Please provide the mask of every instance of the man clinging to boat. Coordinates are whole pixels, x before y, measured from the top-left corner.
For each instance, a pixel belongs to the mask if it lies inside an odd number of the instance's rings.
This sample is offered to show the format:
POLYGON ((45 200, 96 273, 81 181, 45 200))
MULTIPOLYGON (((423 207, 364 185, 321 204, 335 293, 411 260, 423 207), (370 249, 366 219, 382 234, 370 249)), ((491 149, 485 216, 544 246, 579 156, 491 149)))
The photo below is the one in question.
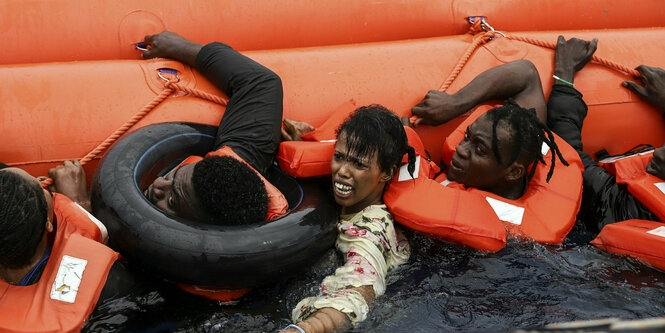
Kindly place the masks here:
POLYGON ((160 209, 171 214, 192 220, 223 225, 238 225, 271 219, 284 214, 288 207, 284 196, 263 177, 273 161, 278 149, 283 108, 283 93, 281 79, 272 71, 237 52, 227 45, 215 42, 204 46, 187 40, 175 33, 163 32, 157 35, 145 36, 145 43, 149 49, 142 54, 147 59, 158 57, 175 59, 197 69, 230 98, 219 126, 214 148, 205 158, 183 165, 154 181, 145 192, 146 197, 160 209))
POLYGON ((431 90, 423 100, 412 108, 412 113, 418 117, 413 125, 440 125, 474 109, 470 114, 446 139, 443 144, 441 173, 435 176, 427 172, 413 180, 407 178, 401 179, 389 188, 384 199, 397 221, 412 228, 449 241, 460 243, 480 250, 496 251, 506 246, 507 230, 543 243, 561 243, 573 225, 581 192, 581 170, 574 153, 564 142, 560 151, 558 141, 545 124, 547 110, 538 72, 529 60, 518 60, 488 70, 480 74, 456 93, 452 94, 431 90), (505 99, 505 103, 499 106, 478 104, 505 99))
MULTIPOLYGON (((572 56, 565 58, 555 58, 555 75, 563 79, 553 85, 548 104, 548 124, 553 130, 575 148, 584 164, 584 195, 580 216, 586 227, 593 232, 597 232, 607 225, 624 220, 635 219, 661 221, 658 215, 663 206, 663 195, 653 183, 661 183, 665 176, 665 146, 656 149, 652 152, 630 153, 604 164, 612 166, 607 169, 592 159, 590 155, 583 151, 581 132, 584 119, 587 113, 587 106, 582 98, 582 94, 574 88, 574 75, 579 69, 570 59, 591 56, 595 50, 595 43, 573 38, 567 41, 560 36, 557 46, 557 54, 566 52, 572 56), (631 175, 630 179, 618 179, 619 174, 631 175), (614 175, 607 170, 613 170, 614 175)), ((622 85, 636 93, 639 97, 665 112, 665 70, 658 68, 642 65, 635 68, 642 76, 638 79, 644 86, 631 81, 624 81, 622 85)))
POLYGON ((79 331, 97 304, 110 299, 128 294, 135 284, 134 277, 117 259, 118 254, 103 244, 107 237, 106 228, 81 206, 89 206, 85 176, 78 161, 66 161, 64 165, 48 171, 54 182, 51 187, 56 193, 43 188, 38 180, 20 168, 9 168, 0 162, 0 291, 0 331, 63 331, 70 332, 79 331))

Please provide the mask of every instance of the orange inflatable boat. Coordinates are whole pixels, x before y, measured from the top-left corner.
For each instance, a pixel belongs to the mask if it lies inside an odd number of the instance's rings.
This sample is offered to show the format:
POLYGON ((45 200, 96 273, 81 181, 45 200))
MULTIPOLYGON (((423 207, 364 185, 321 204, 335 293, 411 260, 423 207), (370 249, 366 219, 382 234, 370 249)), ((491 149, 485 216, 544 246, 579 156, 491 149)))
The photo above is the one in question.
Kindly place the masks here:
MULTIPOLYGON (((1 120, 0 125, 0 157, 3 162, 24 168, 34 175, 45 175, 47 170, 63 160, 83 157, 141 108, 152 101, 164 88, 166 82, 160 77, 173 78, 172 74, 160 73, 161 68, 177 69, 181 86, 203 90, 217 95, 222 94, 197 72, 177 62, 165 60, 116 60, 110 61, 16 65, 0 66, 3 87, 0 91, 1 120)), ((474 39, 470 34, 416 40, 298 49, 246 52, 249 56, 269 67, 282 77, 285 90, 285 117, 307 121, 316 126, 322 124, 335 109, 351 101, 356 105, 380 103, 402 115, 410 115, 410 108, 423 98, 428 89, 438 89, 474 39)), ((665 124, 659 111, 643 102, 620 84, 628 75, 591 63, 576 76, 576 87, 583 93, 590 110, 582 133, 585 149, 592 153, 604 148, 611 154, 621 153, 641 142, 658 146, 665 142, 665 124)), ((665 61, 662 57, 665 28, 604 31, 569 31, 565 37, 599 38, 597 55, 633 68, 640 64, 665 67, 665 61)), ((455 91, 486 69, 517 59, 530 59, 538 69, 547 96, 552 83, 553 50, 506 38, 500 37, 492 40, 475 51, 448 91, 455 91)), ((179 90, 157 106, 133 128, 164 121, 186 121, 217 125, 225 108, 179 90)), ((444 138, 465 118, 461 117, 445 125, 437 127, 420 126, 416 129, 435 161, 439 161, 444 138)), ((552 42, 556 40, 558 32, 531 32, 520 35, 552 42)), ((94 161, 85 167, 91 175, 95 165, 94 161)))
POLYGON ((541 1, 519 0, 486 1, 480 0, 396 0, 374 1, 342 0, 223 0, 176 1, 146 0, 85 1, 73 0, 3 0, 0 15, 0 38, 3 44, 3 51, 0 55, 0 64, 31 63, 83 60, 138 59, 138 55, 131 51, 132 44, 142 40, 144 35, 157 33, 166 29, 175 31, 190 39, 202 43, 214 40, 223 40, 238 50, 254 50, 317 46, 398 40, 464 34, 468 28, 466 18, 470 16, 485 16, 497 27, 510 31, 639 28, 662 25, 663 3, 659 0, 587 0, 583 1, 555 0, 541 1))

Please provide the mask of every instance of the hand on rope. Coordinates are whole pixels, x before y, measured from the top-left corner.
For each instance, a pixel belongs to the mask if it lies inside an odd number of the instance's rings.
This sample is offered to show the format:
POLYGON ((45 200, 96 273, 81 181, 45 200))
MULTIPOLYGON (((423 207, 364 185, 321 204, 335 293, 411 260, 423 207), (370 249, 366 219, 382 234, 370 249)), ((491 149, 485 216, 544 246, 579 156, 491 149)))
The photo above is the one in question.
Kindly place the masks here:
MULTIPOLYGON (((546 42, 533 38, 522 36, 518 36, 507 34, 497 31, 485 21, 484 17, 476 17, 469 20, 470 26, 468 34, 474 35, 474 40, 460 59, 449 76, 444 82, 439 89, 440 92, 445 92, 457 77, 475 50, 491 40, 500 36, 504 37, 508 39, 522 42, 554 50, 557 48, 557 44, 552 42, 546 42)), ((640 72, 625 66, 600 57, 594 54, 591 58, 591 61, 614 70, 636 77, 640 77, 640 72)), ((415 113, 410 119, 410 123, 413 127, 419 124, 427 124, 427 121, 420 120, 419 115, 415 113)), ((596 42, 592 42, 594 50, 596 42)), ((419 105, 425 101, 426 97, 414 109, 419 105)), ((625 86, 630 89, 634 86, 625 86)), ((422 112, 421 115, 426 115, 422 112)), ((588 60, 584 64, 580 63, 583 66, 588 60)))
MULTIPOLYGON (((179 84, 179 78, 166 80, 164 88, 150 103, 143 107, 119 128, 110 135, 93 150, 80 160, 80 165, 83 166, 98 156, 114 143, 120 137, 142 119, 151 111, 172 94, 176 91, 182 91, 192 96, 198 97, 211 102, 225 106, 227 103, 227 99, 196 89, 189 88, 179 84)), ((41 181, 43 188, 53 184, 52 178, 46 178, 41 181)))
POLYGON ((640 98, 657 107, 661 110, 665 112, 665 72, 662 68, 646 66, 647 65, 640 65, 635 69, 641 74, 639 77, 635 76, 635 80, 639 81, 643 85, 640 85, 632 81, 626 81, 622 82, 622 86, 623 86, 637 94, 640 98))

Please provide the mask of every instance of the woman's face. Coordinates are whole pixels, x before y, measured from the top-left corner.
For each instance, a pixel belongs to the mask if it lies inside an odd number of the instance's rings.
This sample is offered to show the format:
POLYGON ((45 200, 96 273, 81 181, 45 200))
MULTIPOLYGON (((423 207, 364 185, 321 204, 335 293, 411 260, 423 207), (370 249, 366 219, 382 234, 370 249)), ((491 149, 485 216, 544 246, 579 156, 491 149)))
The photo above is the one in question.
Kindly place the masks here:
POLYGON ((331 163, 332 181, 334 196, 336 201, 342 208, 342 214, 348 214, 357 213, 369 205, 381 203, 382 199, 383 190, 387 181, 392 177, 380 169, 378 162, 378 158, 376 153, 372 156, 359 156, 353 152, 347 151, 346 143, 347 138, 345 133, 340 133, 337 139, 334 155, 331 163))

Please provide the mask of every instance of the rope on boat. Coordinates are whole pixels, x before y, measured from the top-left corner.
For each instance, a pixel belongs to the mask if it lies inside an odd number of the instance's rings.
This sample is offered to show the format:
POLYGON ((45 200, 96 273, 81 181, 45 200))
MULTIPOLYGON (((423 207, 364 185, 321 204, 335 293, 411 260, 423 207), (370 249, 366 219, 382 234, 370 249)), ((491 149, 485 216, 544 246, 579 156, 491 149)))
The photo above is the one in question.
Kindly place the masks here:
MULTIPOLYGON (((473 42, 467 49, 451 72, 448 77, 441 85, 438 90, 444 92, 450 87, 477 48, 496 38, 503 37, 511 40, 518 41, 549 49, 556 50, 556 43, 544 41, 529 37, 506 34, 495 30, 483 19, 475 19, 471 24, 468 33, 474 36, 473 42)), ((636 77, 641 75, 634 69, 598 56, 594 54, 591 59, 591 61, 616 71, 636 77)), ((410 119, 412 125, 419 117, 413 115, 410 119)))
MULTIPOLYGON (((149 103, 143 107, 126 122, 116 130, 94 149, 82 158, 80 160, 81 165, 84 165, 95 158, 113 144, 125 133, 167 98, 177 91, 182 91, 188 95, 193 96, 224 106, 228 103, 227 99, 196 89, 183 86, 178 83, 179 78, 176 80, 168 80, 165 85, 163 90, 149 103)), ((40 182, 44 188, 54 183, 49 177, 40 182)))

